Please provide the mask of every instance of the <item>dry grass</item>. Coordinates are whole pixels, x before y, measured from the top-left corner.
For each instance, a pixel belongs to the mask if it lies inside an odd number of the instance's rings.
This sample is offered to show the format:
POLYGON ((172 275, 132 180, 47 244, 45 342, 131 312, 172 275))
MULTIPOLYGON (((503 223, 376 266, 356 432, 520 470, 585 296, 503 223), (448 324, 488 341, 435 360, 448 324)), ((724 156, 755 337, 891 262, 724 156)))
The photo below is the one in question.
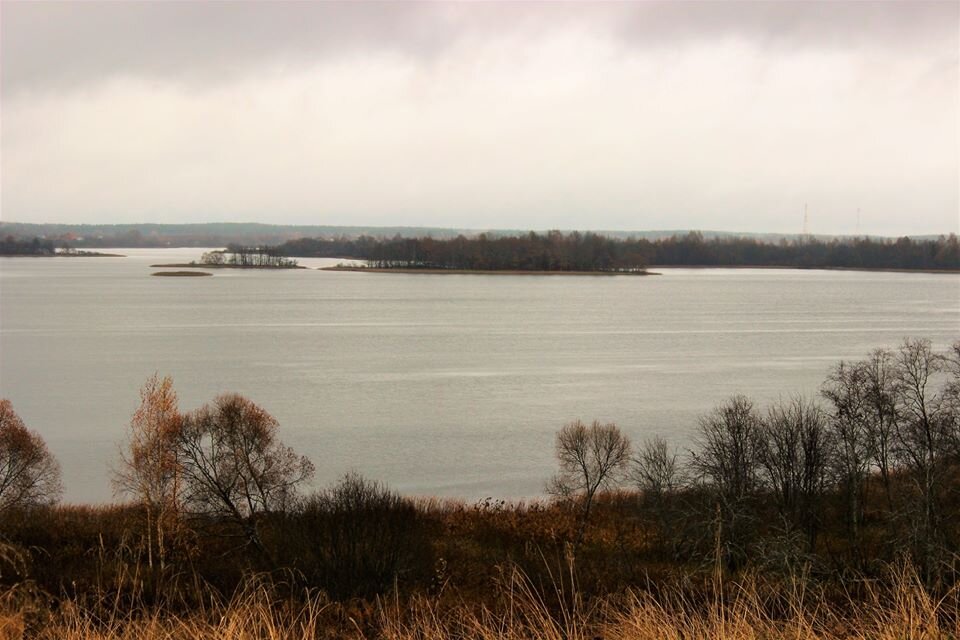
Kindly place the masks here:
POLYGON ((871 591, 866 601, 827 605, 822 598, 808 593, 800 580, 781 588, 787 592, 764 595, 764 588, 752 581, 734 585, 704 604, 676 588, 657 598, 647 592, 634 592, 588 605, 578 601, 574 594, 566 594, 569 605, 558 613, 549 611, 540 596, 522 576, 515 574, 510 594, 499 611, 458 606, 444 611, 434 600, 422 599, 413 602, 408 612, 383 610, 381 636, 393 640, 439 640, 447 638, 489 640, 693 640, 697 639, 764 640, 777 638, 801 640, 901 640, 954 639, 960 637, 960 626, 956 617, 958 601, 956 589, 940 601, 929 597, 912 569, 902 568, 889 588, 871 591), (780 614, 772 615, 771 609, 781 609, 780 614))
POLYGON ((331 637, 328 621, 322 616, 329 605, 324 597, 317 595, 300 600, 296 603, 279 601, 268 586, 255 582, 229 602, 212 601, 187 615, 173 613, 160 608, 137 607, 127 612, 118 607, 103 612, 95 608, 86 608, 69 601, 60 604, 56 611, 39 611, 35 605, 9 592, 0 615, 0 640, 28 637, 44 640, 116 640, 138 638, 145 640, 204 638, 219 640, 269 639, 284 640, 331 637))
POLYGON ((366 620, 357 621, 343 605, 332 603, 318 593, 292 600, 278 597, 273 586, 256 579, 229 601, 213 600, 185 616, 160 609, 135 608, 126 612, 117 607, 101 612, 65 601, 55 610, 45 610, 42 599, 25 584, 9 590, 0 601, 0 639, 37 638, 43 640, 118 640, 123 639, 164 640, 206 638, 217 640, 289 640, 309 638, 383 638, 387 640, 438 640, 445 639, 506 640, 689 640, 701 639, 764 640, 777 638, 801 640, 930 640, 960 638, 957 589, 940 599, 931 598, 910 568, 900 568, 886 588, 868 588, 866 599, 829 604, 818 594, 809 592, 802 578, 779 586, 778 592, 749 579, 732 585, 714 585, 707 599, 693 597, 678 587, 656 597, 646 592, 633 592, 588 603, 580 601, 570 576, 557 576, 552 597, 564 603, 559 610, 548 606, 544 597, 517 569, 508 570, 497 589, 499 594, 495 608, 465 603, 447 595, 377 602, 366 620))
MULTIPOLYGON (((529 558, 537 575, 526 575, 514 564, 491 561, 488 546, 479 546, 471 567, 481 571, 470 583, 447 579, 408 588, 380 599, 333 601, 320 592, 301 589, 291 573, 286 584, 262 577, 247 577, 232 598, 213 595, 233 588, 207 588, 201 578, 184 577, 186 596, 178 599, 169 583, 161 591, 144 588, 142 558, 119 545, 116 559, 109 556, 100 533, 100 544, 90 553, 103 576, 56 599, 32 582, 28 550, 0 542, 0 578, 12 586, 0 591, 0 640, 27 638, 42 640, 120 639, 171 640, 202 638, 229 640, 328 638, 404 640, 660 640, 730 639, 735 640, 919 640, 960 639, 960 586, 939 587, 935 598, 908 564, 897 565, 861 581, 799 575, 788 578, 746 574, 729 581, 723 574, 673 572, 629 583, 643 588, 602 587, 594 578, 611 564, 592 564, 585 556, 577 571, 560 557, 529 558)), ((443 516, 445 531, 485 532, 483 523, 492 520, 493 534, 529 540, 534 529, 545 539, 561 518, 547 505, 535 504, 510 507, 495 501, 475 507, 424 499, 417 504, 422 511, 443 516)), ((58 511, 54 527, 78 529, 65 514, 58 511)), ((57 570, 71 575, 58 555, 50 561, 57 570)), ((618 554, 619 562, 636 562, 618 554)), ((127 521, 115 514, 110 521, 127 521)))

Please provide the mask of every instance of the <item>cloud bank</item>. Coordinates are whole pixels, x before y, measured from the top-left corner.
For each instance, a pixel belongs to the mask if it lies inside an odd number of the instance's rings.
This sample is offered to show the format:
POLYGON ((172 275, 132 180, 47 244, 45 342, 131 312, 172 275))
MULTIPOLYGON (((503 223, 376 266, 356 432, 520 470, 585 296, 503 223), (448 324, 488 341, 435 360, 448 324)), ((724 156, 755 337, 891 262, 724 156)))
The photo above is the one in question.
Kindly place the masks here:
POLYGON ((696 228, 799 232, 806 203, 814 232, 847 233, 860 232, 891 235, 958 231, 958 93, 958 3, 649 3, 625 4, 255 3, 7 3, 2 4, 2 186, 0 218, 19 221, 100 222, 244 220, 299 223, 532 228, 696 228))

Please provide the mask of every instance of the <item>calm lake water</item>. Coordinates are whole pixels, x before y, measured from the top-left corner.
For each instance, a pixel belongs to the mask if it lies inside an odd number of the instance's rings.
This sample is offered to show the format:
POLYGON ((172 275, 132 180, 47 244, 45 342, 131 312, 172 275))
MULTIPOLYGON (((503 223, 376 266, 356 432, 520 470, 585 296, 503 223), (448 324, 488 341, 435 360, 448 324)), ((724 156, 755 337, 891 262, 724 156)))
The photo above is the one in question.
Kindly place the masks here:
MULTIPOLYGON (((63 466, 67 501, 111 501, 109 472, 144 380, 154 372, 172 375, 184 409, 191 409, 226 391, 243 393, 279 418, 283 440, 316 462, 318 487, 353 469, 406 493, 480 498, 537 496, 553 470, 554 431, 571 419, 615 421, 634 439, 656 433, 683 447, 700 415, 731 394, 743 392, 763 402, 798 392, 814 394, 834 361, 861 357, 876 346, 894 346, 906 336, 927 337, 939 348, 960 337, 960 275, 781 270, 663 269, 658 277, 503 276, 367 274, 312 271, 220 271, 208 278, 154 278, 150 263, 198 259, 202 249, 121 250, 128 258, 0 258, 0 396, 9 398, 27 425, 41 433, 63 466)), ((312 266, 336 261, 302 260, 312 266)))

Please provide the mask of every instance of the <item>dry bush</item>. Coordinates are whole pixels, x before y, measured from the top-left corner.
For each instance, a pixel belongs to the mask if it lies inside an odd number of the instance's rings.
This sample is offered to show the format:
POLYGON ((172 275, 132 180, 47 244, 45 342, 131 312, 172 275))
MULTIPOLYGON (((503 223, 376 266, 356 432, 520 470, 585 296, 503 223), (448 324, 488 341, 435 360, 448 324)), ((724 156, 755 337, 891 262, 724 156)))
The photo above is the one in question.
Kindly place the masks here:
POLYGON ((327 490, 310 496, 292 517, 283 518, 272 530, 282 542, 277 544, 278 556, 302 575, 308 584, 322 589, 335 598, 373 597, 401 587, 406 589, 426 582, 429 570, 433 563, 433 541, 425 519, 414 504, 380 483, 368 480, 352 472, 344 476, 338 484, 327 490))

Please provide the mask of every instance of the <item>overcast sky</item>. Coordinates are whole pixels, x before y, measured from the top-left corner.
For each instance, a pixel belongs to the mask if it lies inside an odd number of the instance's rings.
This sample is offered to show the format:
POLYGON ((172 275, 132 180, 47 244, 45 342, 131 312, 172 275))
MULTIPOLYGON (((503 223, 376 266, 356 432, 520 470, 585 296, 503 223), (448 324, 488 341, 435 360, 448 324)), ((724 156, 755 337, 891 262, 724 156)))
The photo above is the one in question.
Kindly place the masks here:
POLYGON ((2 1, 1 220, 28 222, 172 222, 239 221, 360 225, 422 225, 479 228, 680 229, 800 232, 807 204, 811 233, 850 233, 859 232, 895 235, 960 231, 960 98, 960 2, 744 3, 709 2, 561 4, 187 2, 151 3, 26 3, 2 1))

